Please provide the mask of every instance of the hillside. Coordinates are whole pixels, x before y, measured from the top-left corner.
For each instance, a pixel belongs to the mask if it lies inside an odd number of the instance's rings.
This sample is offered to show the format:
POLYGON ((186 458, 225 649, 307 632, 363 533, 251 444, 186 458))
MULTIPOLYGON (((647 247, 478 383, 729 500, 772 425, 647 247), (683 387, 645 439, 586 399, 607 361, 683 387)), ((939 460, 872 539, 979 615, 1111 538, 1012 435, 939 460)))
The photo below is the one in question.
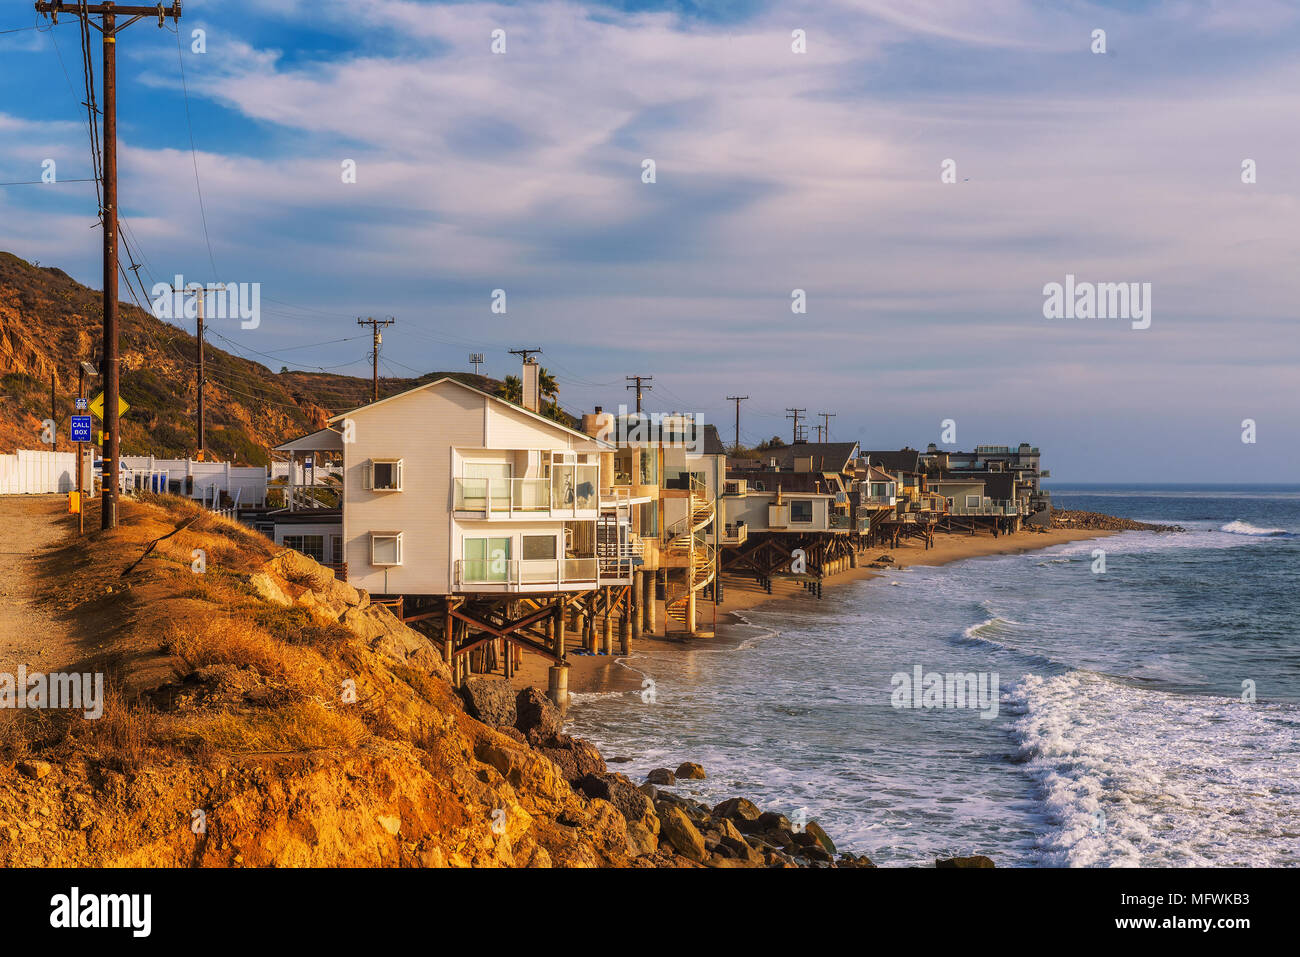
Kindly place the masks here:
MULTIPOLYGON (((11 453, 17 448, 40 448, 41 422, 50 415, 50 383, 53 375, 60 449, 69 449, 66 429, 76 392, 78 364, 99 354, 102 323, 101 293, 82 285, 57 268, 34 266, 12 254, 0 252, 0 452, 11 453)), ((266 464, 269 449, 289 438, 323 426, 327 416, 368 402, 370 379, 325 373, 278 371, 215 347, 210 336, 205 351, 207 366, 207 443, 210 454, 240 464, 266 464)), ((122 453, 182 457, 195 450, 195 338, 192 332, 160 320, 131 303, 124 288, 121 310, 121 393, 132 408, 123 420, 122 453)), ((448 374, 493 394, 502 386, 498 380, 463 372, 432 372, 419 378, 380 380, 381 394, 392 394, 448 374)), ((102 386, 93 378, 85 386, 92 398, 102 386)))
MULTIPOLYGON (((90 721, 74 710, 0 709, 0 867, 35 866, 623 866, 652 867, 871 866, 867 859, 841 855, 813 821, 795 833, 788 819, 735 797, 713 808, 611 771, 592 744, 563 733, 561 716, 542 693, 482 677, 471 711, 449 683, 437 633, 417 631, 310 559, 188 502, 165 496, 123 503, 119 528, 53 541, 40 551, 30 595, 60 621, 66 640, 46 640, 34 655, 44 670, 107 674, 102 714, 90 721), (206 553, 206 573, 192 572, 194 548, 206 553)), ((66 530, 74 526, 48 501, 29 497, 20 503, 38 516, 53 513, 66 530)))

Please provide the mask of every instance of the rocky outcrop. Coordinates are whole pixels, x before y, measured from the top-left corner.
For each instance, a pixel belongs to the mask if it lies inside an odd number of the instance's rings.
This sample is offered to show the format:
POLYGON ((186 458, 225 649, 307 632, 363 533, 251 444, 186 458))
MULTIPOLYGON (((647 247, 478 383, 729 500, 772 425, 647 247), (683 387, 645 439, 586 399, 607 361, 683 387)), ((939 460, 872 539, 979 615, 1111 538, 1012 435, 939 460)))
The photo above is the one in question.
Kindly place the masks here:
POLYGON ((1145 523, 1100 513, 1072 510, 1052 509, 1051 527, 1059 529, 1090 529, 1113 531, 1128 531, 1185 532, 1183 526, 1145 523))

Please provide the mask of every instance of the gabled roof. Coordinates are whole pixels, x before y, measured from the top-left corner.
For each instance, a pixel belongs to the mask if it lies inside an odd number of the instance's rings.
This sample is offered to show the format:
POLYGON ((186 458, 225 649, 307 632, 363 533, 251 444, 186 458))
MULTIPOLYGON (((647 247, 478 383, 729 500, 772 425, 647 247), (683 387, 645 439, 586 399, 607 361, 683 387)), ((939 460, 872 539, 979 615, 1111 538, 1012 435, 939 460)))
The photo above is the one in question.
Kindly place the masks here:
POLYGON ((342 436, 338 430, 328 427, 288 441, 275 447, 273 451, 282 452, 305 451, 337 451, 342 450, 342 436))
POLYGON ((451 377, 445 376, 431 382, 420 385, 405 391, 330 417, 328 422, 333 424, 359 412, 372 410, 420 391, 431 389, 449 383, 457 387, 486 398, 516 412, 534 419, 540 424, 606 449, 616 449, 614 445, 602 440, 564 425, 502 398, 483 391, 451 377))
POLYGON ((894 450, 868 451, 864 453, 871 464, 889 472, 920 472, 919 461, 920 454, 917 450, 909 449, 894 450))
POLYGON ((850 462, 858 456, 858 442, 802 443, 768 450, 763 453, 763 461, 775 458, 782 470, 793 470, 796 459, 812 457, 813 462, 813 470, 823 472, 842 472, 850 468, 850 462))
POLYGON ((703 454, 708 455, 725 455, 725 449, 721 440, 716 426, 710 424, 706 424, 702 427, 704 431, 703 454))

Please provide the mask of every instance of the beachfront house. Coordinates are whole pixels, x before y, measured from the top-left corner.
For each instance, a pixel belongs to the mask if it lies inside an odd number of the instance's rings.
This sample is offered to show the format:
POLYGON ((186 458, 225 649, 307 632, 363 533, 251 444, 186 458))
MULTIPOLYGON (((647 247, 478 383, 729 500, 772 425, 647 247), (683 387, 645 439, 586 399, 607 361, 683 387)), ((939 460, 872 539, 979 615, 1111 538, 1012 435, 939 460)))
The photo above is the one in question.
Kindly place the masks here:
POLYGON ((856 460, 859 452, 857 443, 801 443, 760 452, 757 457, 730 459, 721 503, 725 530, 723 568, 737 573, 750 574, 769 587, 773 578, 794 577, 812 585, 820 592, 821 578, 853 563, 860 543, 868 528, 869 517, 855 509, 856 460))

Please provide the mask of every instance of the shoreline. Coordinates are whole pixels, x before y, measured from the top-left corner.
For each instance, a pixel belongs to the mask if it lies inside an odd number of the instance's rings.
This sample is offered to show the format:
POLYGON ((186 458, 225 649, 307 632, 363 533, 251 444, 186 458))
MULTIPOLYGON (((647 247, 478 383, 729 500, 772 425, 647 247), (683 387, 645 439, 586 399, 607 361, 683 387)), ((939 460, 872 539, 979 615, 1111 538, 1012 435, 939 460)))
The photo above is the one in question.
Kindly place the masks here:
MULTIPOLYGON (((740 613, 772 602, 794 599, 814 601, 797 581, 774 580, 771 595, 752 579, 723 577, 723 601, 717 605, 717 622, 714 637, 684 638, 644 635, 633 643, 631 656, 578 654, 581 646, 575 637, 570 646, 568 687, 571 694, 621 693, 638 689, 643 675, 625 662, 646 647, 666 650, 704 644, 730 643, 741 639, 736 630, 749 624, 740 613)), ((936 534, 934 547, 926 550, 920 543, 908 543, 897 548, 877 547, 863 553, 860 565, 824 579, 825 586, 836 590, 853 583, 879 577, 882 572, 916 566, 936 567, 974 558, 1031 552, 1078 541, 1098 539, 1118 534, 1118 530, 1091 528, 1054 528, 1041 532, 1029 531, 993 536, 946 533, 936 534), (885 554, 894 560, 888 567, 871 567, 871 563, 885 554)), ((517 688, 534 687, 546 691, 548 663, 534 655, 525 655, 524 662, 511 683, 517 688)), ((663 602, 659 602, 655 620, 663 627, 663 602)), ((701 624, 708 623, 705 615, 712 602, 704 602, 701 608, 701 624)))

